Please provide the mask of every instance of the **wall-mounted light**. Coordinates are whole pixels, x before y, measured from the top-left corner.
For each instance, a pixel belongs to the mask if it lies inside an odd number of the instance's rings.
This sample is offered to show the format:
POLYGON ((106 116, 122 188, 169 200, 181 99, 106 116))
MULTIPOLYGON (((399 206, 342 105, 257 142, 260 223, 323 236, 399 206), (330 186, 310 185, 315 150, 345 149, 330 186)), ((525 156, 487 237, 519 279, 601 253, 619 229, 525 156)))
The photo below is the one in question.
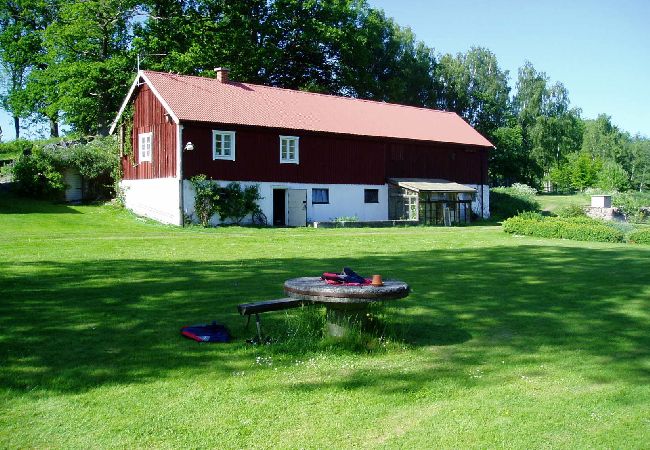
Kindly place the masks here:
POLYGON ((189 141, 188 141, 185 146, 184 149, 186 151, 193 151, 195 148, 193 143, 189 141))

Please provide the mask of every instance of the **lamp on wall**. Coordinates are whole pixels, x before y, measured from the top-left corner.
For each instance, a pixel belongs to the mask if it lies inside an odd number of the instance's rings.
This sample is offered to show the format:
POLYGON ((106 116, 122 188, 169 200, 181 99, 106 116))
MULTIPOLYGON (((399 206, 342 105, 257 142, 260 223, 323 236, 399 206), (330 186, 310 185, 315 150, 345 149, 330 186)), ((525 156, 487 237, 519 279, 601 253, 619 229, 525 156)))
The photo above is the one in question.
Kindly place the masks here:
POLYGON ((185 146, 184 149, 186 151, 193 151, 195 147, 194 148, 194 144, 190 141, 188 141, 185 146))

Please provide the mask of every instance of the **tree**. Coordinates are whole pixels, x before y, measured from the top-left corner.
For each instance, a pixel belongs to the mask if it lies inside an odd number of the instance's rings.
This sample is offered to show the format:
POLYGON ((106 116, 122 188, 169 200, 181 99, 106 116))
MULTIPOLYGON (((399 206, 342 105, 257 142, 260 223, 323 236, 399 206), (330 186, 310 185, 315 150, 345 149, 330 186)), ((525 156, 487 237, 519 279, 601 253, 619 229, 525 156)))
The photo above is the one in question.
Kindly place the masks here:
POLYGON ((136 53, 142 55, 142 67, 154 70, 169 71, 194 75, 213 76, 214 66, 230 67, 232 78, 246 82, 269 83, 265 75, 265 56, 267 52, 267 24, 269 8, 265 0, 244 0, 235 2, 223 0, 156 0, 143 3, 149 18, 142 24, 135 24, 133 46, 136 53))
POLYGON ((466 54, 445 55, 441 58, 436 70, 437 80, 441 90, 440 106, 444 109, 454 111, 460 115, 486 137, 490 137, 492 132, 505 124, 510 112, 508 78, 508 72, 500 69, 495 55, 487 49, 473 46, 466 54))
POLYGON ((51 118, 57 110, 63 112, 65 121, 78 131, 88 134, 107 134, 110 123, 124 96, 133 68, 132 59, 128 56, 129 36, 129 22, 134 14, 135 0, 90 0, 82 2, 67 0, 61 5, 57 20, 48 26, 45 32, 44 45, 48 52, 45 66, 34 71, 30 78, 28 89, 35 104, 43 104, 42 111, 51 118))
POLYGON ((30 108, 25 89, 27 78, 32 69, 37 66, 44 51, 42 44, 42 33, 52 17, 52 13, 57 9, 57 1, 51 0, 7 0, 0 3, 0 70, 6 83, 2 86, 4 92, 0 97, 2 108, 11 113, 13 117, 16 139, 20 138, 20 119, 29 115, 33 112, 30 108))
POLYGON ((411 29, 399 27, 391 18, 387 18, 383 11, 369 8, 363 5, 356 8, 357 17, 353 25, 349 27, 342 44, 341 69, 341 92, 355 97, 418 106, 433 107, 437 106, 437 89, 433 77, 436 61, 433 51, 421 42, 417 41, 411 29))
POLYGON ((630 151, 633 156, 633 163, 630 172, 630 179, 632 187, 640 191, 647 190, 650 186, 650 139, 639 136, 636 136, 631 139, 630 146, 630 151))
POLYGON ((611 117, 601 113, 595 120, 585 120, 585 128, 582 146, 582 150, 595 157, 605 158, 615 160, 624 153, 624 141, 622 133, 611 122, 611 117))
POLYGON ((523 133, 521 125, 512 120, 509 124, 498 128, 491 133, 491 141, 496 147, 489 152, 489 173, 492 186, 509 186, 516 182, 534 185, 536 180, 541 176, 537 171, 538 167, 524 147, 523 142, 523 133))
POLYGON ((341 40, 344 34, 344 28, 349 22, 352 12, 349 0, 314 1, 294 0, 275 0, 270 4, 267 22, 266 59, 265 75, 272 85, 296 89, 307 89, 324 92, 336 92, 338 88, 337 76, 339 69, 341 40))
POLYGON ((522 128, 523 142, 524 147, 539 167, 539 172, 548 176, 553 168, 559 169, 564 163, 569 155, 578 151, 582 144, 583 124, 580 118, 580 110, 569 108, 568 90, 558 81, 553 86, 548 85, 548 78, 545 73, 536 71, 528 61, 519 71, 517 85, 517 91, 513 99, 514 111, 522 128))
POLYGON ((599 159, 594 159, 582 152, 571 154, 568 166, 570 171, 571 186, 578 190, 583 191, 587 188, 595 186, 602 168, 602 161, 599 159))
POLYGON ((576 190, 583 191, 587 188, 596 186, 598 181, 603 164, 601 159, 597 158, 593 158, 585 152, 576 152, 569 155, 565 164, 552 166, 548 174, 550 179, 558 190, 563 191, 576 190))
POLYGON ((610 170, 611 174, 618 176, 625 172, 628 176, 627 183, 617 182, 620 191, 624 185, 628 189, 633 181, 633 176, 640 168, 636 158, 640 155, 635 147, 634 140, 626 133, 621 132, 618 128, 611 123, 611 118, 605 114, 601 114, 594 120, 589 120, 585 121, 585 129, 582 148, 581 150, 610 163, 606 165, 610 170))
POLYGON ((606 160, 602 165, 602 167, 597 176, 597 186, 604 191, 609 192, 617 191, 622 192, 628 190, 630 186, 630 179, 629 175, 621 165, 612 160, 606 160))

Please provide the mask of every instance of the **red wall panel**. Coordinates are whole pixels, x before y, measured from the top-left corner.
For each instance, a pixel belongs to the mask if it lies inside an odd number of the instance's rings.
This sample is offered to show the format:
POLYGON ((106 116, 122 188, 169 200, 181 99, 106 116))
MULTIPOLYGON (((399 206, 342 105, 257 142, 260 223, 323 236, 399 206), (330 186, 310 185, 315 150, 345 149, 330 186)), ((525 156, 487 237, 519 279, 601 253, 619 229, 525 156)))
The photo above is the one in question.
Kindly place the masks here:
POLYGON ((199 174, 205 174, 210 178, 224 180, 359 184, 384 184, 387 177, 440 178, 463 183, 479 184, 487 181, 487 150, 470 148, 460 145, 415 142, 280 129, 273 129, 221 124, 183 123, 183 145, 189 141, 195 145, 195 151, 183 153, 183 163, 184 179, 199 174), (212 129, 236 132, 236 161, 212 160, 212 129), (300 136, 298 164, 280 164, 279 135, 300 136))
POLYGON ((487 150, 480 148, 472 148, 460 145, 429 143, 409 143, 390 143, 386 159, 387 177, 404 178, 439 178, 467 184, 487 184, 487 150))
POLYGON ((164 108, 147 85, 142 85, 137 92, 133 103, 134 111, 134 117, 133 132, 131 137, 133 152, 133 156, 124 156, 121 161, 125 179, 140 179, 172 177, 176 176, 177 142, 176 124, 167 118, 164 108), (153 132, 152 153, 152 162, 138 162, 138 133, 153 132))

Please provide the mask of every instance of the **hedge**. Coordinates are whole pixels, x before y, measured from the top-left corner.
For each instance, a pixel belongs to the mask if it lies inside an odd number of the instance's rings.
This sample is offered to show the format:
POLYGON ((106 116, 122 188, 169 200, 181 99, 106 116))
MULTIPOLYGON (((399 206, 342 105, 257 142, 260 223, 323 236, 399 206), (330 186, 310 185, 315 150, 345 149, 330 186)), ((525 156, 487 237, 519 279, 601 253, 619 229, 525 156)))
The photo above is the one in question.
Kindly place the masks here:
POLYGON ((521 187, 528 187, 524 185, 519 185, 515 187, 497 187, 490 189, 490 204, 491 216, 497 220, 504 219, 515 216, 519 213, 539 210, 540 206, 534 195, 534 189, 530 188, 528 190, 521 187))
POLYGON ((650 244, 650 228, 645 228, 647 229, 642 229, 634 231, 628 237, 628 241, 639 244, 650 244))
POLYGON ((511 218, 503 222, 503 230, 507 233, 548 238, 556 238, 585 241, 608 242, 624 242, 624 234, 620 231, 610 226, 599 220, 587 218, 572 218, 544 217, 538 214, 532 214, 528 213, 519 215, 511 218))

